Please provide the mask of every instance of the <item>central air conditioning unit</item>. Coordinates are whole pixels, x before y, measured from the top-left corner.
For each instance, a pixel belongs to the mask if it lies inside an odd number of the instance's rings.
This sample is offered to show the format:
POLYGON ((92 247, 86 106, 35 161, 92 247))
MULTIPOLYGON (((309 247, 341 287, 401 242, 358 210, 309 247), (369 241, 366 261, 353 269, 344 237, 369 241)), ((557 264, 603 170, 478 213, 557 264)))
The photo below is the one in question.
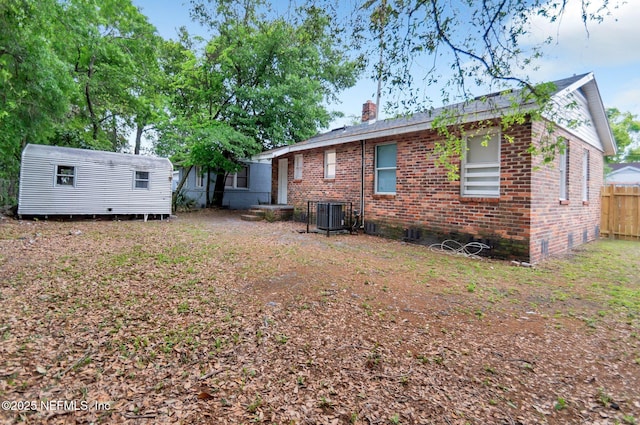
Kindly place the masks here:
POLYGON ((319 202, 317 205, 317 228, 321 230, 333 231, 338 230, 342 230, 344 227, 344 221, 343 204, 335 203, 319 202))

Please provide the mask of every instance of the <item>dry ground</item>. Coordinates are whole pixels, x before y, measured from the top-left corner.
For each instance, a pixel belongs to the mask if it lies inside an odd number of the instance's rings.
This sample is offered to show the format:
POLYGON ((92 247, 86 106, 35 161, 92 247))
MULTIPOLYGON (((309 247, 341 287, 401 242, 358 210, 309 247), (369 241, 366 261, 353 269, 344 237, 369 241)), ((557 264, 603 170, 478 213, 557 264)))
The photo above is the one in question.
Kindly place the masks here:
POLYGON ((233 212, 188 213, 169 221, 97 221, 54 222, 2 220, 0 228, 0 400, 4 401, 0 421, 8 423, 112 423, 433 424, 631 424, 640 422, 640 243, 599 241, 580 250, 570 258, 545 263, 534 268, 520 268, 506 262, 461 258, 435 252, 428 248, 362 235, 327 236, 299 233, 303 226, 293 223, 241 222, 233 212))

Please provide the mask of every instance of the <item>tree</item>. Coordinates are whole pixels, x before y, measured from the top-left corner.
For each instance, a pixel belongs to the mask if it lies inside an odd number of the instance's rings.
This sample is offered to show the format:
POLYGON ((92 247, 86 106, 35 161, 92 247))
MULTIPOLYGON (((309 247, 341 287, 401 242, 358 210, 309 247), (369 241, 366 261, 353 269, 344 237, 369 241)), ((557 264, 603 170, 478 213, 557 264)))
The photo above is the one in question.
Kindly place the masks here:
MULTIPOLYGON (((529 78, 538 61, 543 55, 544 47, 553 41, 553 36, 536 42, 530 29, 533 21, 540 18, 559 26, 570 6, 578 3, 581 7, 581 21, 585 28, 585 38, 589 32, 589 25, 601 22, 624 1, 558 0, 358 0, 354 9, 342 22, 345 28, 352 28, 353 45, 366 53, 362 56, 375 62, 368 65, 372 79, 381 81, 385 93, 390 99, 385 102, 384 109, 391 114, 408 114, 431 110, 435 107, 476 100, 477 94, 513 92, 512 107, 507 111, 498 111, 503 118, 503 128, 526 118, 538 119, 554 111, 551 101, 554 88, 551 84, 536 84, 529 78), (522 111, 523 100, 536 108, 522 111)), ((451 177, 457 177, 457 164, 450 159, 461 156, 463 128, 460 124, 466 119, 446 109, 434 124, 447 140, 437 147, 439 162, 449 168, 451 177)), ((545 162, 550 163, 560 146, 545 133, 531 148, 532 153, 542 155, 545 162)), ((334 20, 340 20, 340 1, 318 0, 314 3, 325 5, 325 10, 334 10, 334 20)))
POLYGON ((622 112, 615 108, 608 108, 606 112, 618 149, 618 153, 614 156, 607 157, 608 162, 627 162, 640 161, 640 122, 637 117, 629 112, 622 112))
POLYGON ((156 47, 160 38, 155 35, 155 29, 129 0, 102 0, 99 4, 90 0, 0 0, 0 177, 17 182, 21 151, 27 143, 41 143, 110 150, 120 150, 127 142, 127 136, 134 124, 140 128, 155 119, 153 113, 163 109, 148 87, 157 85, 156 47))
POLYGON ((21 152, 26 143, 46 143, 62 126, 70 109, 70 99, 74 84, 68 69, 68 65, 58 53, 64 44, 63 33, 57 23, 62 11, 58 2, 54 0, 0 0, 0 178, 17 182, 21 152))
POLYGON ((382 78, 388 95, 401 95, 401 103, 387 102, 387 108, 412 112, 429 109, 436 103, 448 104, 468 100, 476 96, 475 89, 497 91, 516 87, 526 88, 537 96, 537 86, 530 81, 529 75, 536 66, 536 62, 543 54, 543 48, 555 39, 548 37, 540 42, 534 41, 530 25, 534 19, 541 18, 560 25, 570 5, 581 4, 581 17, 587 37, 590 23, 602 22, 623 1, 603 1, 578 0, 571 2, 564 0, 495 0, 473 1, 429 0, 360 0, 345 24, 352 28, 355 44, 367 48, 366 56, 377 60, 378 52, 383 52, 383 60, 375 62, 378 66, 372 67, 372 79, 382 78), (434 99, 428 90, 432 86, 440 87, 440 99, 434 99), (416 75, 421 77, 423 81, 415 81, 416 75))
POLYGON ((132 89, 135 95, 131 104, 135 129, 134 154, 140 154, 142 138, 143 134, 149 134, 148 130, 152 130, 156 129, 159 123, 166 119, 167 115, 166 105, 167 101, 166 91, 161 88, 169 86, 169 81, 166 75, 162 71, 160 65, 161 49, 163 41, 160 37, 152 36, 154 41, 151 49, 145 49, 145 56, 139 65, 140 69, 138 74, 134 78, 134 86, 132 89))
POLYGON ((182 158, 182 166, 199 165, 217 175, 213 201, 215 205, 221 205, 226 173, 237 171, 240 160, 248 158, 261 150, 301 141, 315 134, 319 128, 327 126, 332 116, 323 103, 341 90, 354 84, 359 70, 357 62, 349 59, 336 42, 329 17, 318 7, 303 8, 287 20, 277 17, 268 18, 258 13, 261 2, 246 0, 240 9, 235 2, 223 0, 215 2, 215 13, 211 15, 203 3, 194 8, 200 18, 209 24, 214 34, 200 54, 191 50, 194 44, 183 31, 179 42, 171 46, 171 56, 181 61, 181 67, 174 64, 166 68, 178 69, 172 86, 171 117, 169 125, 164 128, 157 147, 157 152, 172 153, 182 158))
POLYGON ((68 60, 72 67, 73 76, 78 89, 73 116, 68 131, 75 131, 82 147, 107 150, 122 150, 128 142, 127 135, 136 122, 144 127, 151 113, 151 103, 146 86, 154 83, 150 71, 156 60, 156 47, 160 39, 155 35, 155 29, 129 0, 103 0, 98 4, 88 0, 73 0, 64 4, 64 22, 69 39, 68 60))

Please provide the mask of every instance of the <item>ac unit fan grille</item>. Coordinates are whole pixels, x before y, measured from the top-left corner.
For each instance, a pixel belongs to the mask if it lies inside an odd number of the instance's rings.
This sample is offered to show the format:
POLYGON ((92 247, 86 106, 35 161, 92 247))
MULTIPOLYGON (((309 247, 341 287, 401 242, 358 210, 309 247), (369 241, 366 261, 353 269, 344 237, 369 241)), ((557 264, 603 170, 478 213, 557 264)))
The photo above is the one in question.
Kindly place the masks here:
POLYGON ((317 228, 321 230, 325 230, 332 231, 344 229, 344 219, 343 206, 342 204, 334 203, 319 202, 317 205, 317 212, 316 216, 317 220, 317 228))

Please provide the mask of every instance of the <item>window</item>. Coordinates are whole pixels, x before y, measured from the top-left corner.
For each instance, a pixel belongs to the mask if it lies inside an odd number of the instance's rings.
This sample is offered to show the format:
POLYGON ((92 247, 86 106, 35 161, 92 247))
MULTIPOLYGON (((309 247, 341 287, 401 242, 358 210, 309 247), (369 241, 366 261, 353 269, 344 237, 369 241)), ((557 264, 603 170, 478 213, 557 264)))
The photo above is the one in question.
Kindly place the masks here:
POLYGON ((301 180, 302 178, 303 166, 303 155, 301 154, 296 154, 294 157, 294 180, 301 180))
POLYGON ((56 165, 56 171, 55 186, 75 186, 75 166, 60 165, 56 165))
POLYGON ((248 188, 248 167, 244 166, 241 170, 235 173, 229 173, 226 178, 225 183, 225 188, 240 189, 244 189, 248 188))
POLYGON ((568 171, 569 147, 566 141, 561 141, 559 145, 560 152, 559 155, 559 196, 560 200, 568 200, 568 171))
POLYGON ((467 138, 466 143, 466 147, 462 167, 462 196, 496 197, 500 196, 500 132, 489 132, 467 138))
POLYGON ((590 177, 589 156, 589 152, 586 148, 583 153, 582 174, 582 198, 583 202, 589 202, 589 181, 590 177))
POLYGON ((195 169, 195 187, 202 188, 204 187, 205 179, 205 174, 200 166, 196 166, 195 169))
POLYGON ((325 151, 324 158, 324 178, 331 179, 335 178, 336 168, 336 151, 325 151))
POLYGON ((379 194, 396 194, 396 167, 397 145, 395 144, 376 145, 375 152, 375 192, 379 194))
POLYGON ((134 188, 139 189, 148 189, 149 187, 149 172, 147 171, 135 171, 134 182, 134 188))

